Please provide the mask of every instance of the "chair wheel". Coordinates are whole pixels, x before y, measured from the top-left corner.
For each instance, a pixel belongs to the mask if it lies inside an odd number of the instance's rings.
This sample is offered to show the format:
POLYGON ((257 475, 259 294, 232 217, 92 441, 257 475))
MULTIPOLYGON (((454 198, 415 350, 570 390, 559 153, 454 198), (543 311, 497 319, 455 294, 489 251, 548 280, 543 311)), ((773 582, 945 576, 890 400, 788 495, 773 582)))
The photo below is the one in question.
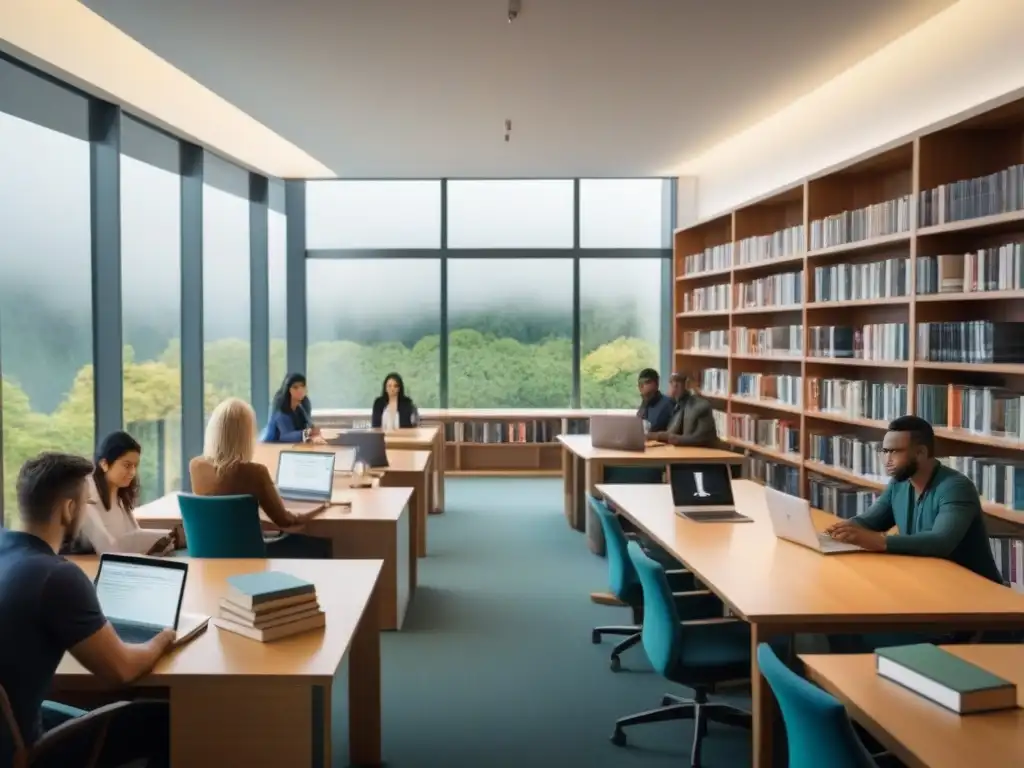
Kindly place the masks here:
POLYGON ((626 736, 623 730, 617 728, 609 740, 616 746, 622 747, 626 746, 627 742, 626 736))
POLYGON ((601 634, 596 630, 592 630, 591 641, 594 644, 601 644, 601 634))
POLYGON ((611 671, 615 672, 619 672, 621 669, 621 662, 619 656, 612 656, 610 659, 610 667, 611 671))

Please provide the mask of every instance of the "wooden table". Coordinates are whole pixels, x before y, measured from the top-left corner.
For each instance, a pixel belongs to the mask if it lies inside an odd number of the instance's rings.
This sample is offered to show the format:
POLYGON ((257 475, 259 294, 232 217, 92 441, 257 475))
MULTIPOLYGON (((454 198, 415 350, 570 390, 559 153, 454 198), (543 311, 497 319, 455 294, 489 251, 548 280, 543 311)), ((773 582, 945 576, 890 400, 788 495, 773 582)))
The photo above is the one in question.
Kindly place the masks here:
MULTIPOLYGON (((326 617, 326 628, 264 644, 211 626, 204 632, 160 661, 151 674, 138 681, 135 687, 166 690, 171 710, 171 763, 176 766, 231 765, 272 768, 332 764, 331 691, 338 671, 347 659, 350 759, 354 765, 381 765, 380 638, 376 620, 377 582, 383 564, 376 560, 343 561, 192 559, 190 564, 182 610, 215 616, 229 576, 264 570, 281 570, 313 582, 326 617)), ((67 654, 58 668, 54 683, 58 699, 61 692, 101 691, 104 685, 67 654)), ((91 578, 95 574, 97 558, 74 558, 91 578)))
MULTIPOLYGON (((427 553, 427 520, 432 503, 431 463, 433 459, 433 452, 425 450, 421 451, 395 448, 386 450, 389 467, 372 470, 375 476, 380 476, 380 486, 391 487, 407 487, 414 490, 410 504, 412 537, 416 545, 416 556, 425 557, 427 553)), ((252 460, 267 467, 272 477, 276 477, 280 454, 284 451, 295 450, 315 452, 345 451, 346 447, 306 443, 298 444, 258 443, 252 460)))
MULTIPOLYGON (((807 677, 842 701, 848 712, 894 755, 911 768, 961 768, 979 762, 985 766, 1024 766, 1024 708, 960 716, 876 674, 874 654, 860 655, 801 655, 807 677)), ((1017 685, 1018 707, 1024 707, 1024 645, 960 645, 945 647, 949 651, 1017 685)))
POLYGON ((385 432, 385 442, 388 447, 399 450, 430 451, 433 480, 430 489, 431 493, 427 508, 431 513, 438 514, 444 512, 445 494, 444 480, 445 462, 444 426, 433 425, 393 430, 385 432))
POLYGON ((579 531, 585 531, 588 545, 595 554, 603 555, 605 550, 604 536, 598 520, 587 506, 586 493, 595 494, 597 486, 603 482, 606 466, 643 467, 663 467, 673 463, 716 463, 741 464, 743 456, 726 450, 699 447, 651 446, 642 452, 624 451, 594 448, 589 435, 559 435, 557 439, 562 444, 562 467, 566 517, 571 527, 579 531))
MULTIPOLYGON (((304 526, 302 533, 331 540, 333 559, 349 560, 368 559, 383 561, 378 591, 379 628, 385 630, 401 630, 408 607, 417 587, 418 577, 415 541, 412 528, 415 517, 410 510, 412 488, 353 489, 341 487, 335 489, 331 506, 304 526), (351 506, 336 506, 347 501, 351 506)), ((134 515, 142 528, 166 529, 181 523, 181 515, 175 492, 135 509, 134 515)), ((278 530, 262 512, 262 522, 265 530, 278 530)), ((335 481, 342 487, 346 481, 346 476, 338 475, 335 481)))
MULTIPOLYGON (((1024 596, 947 561, 885 554, 859 553, 827 556, 774 537, 768 518, 763 487, 749 481, 733 481, 737 510, 753 518, 754 523, 732 524, 695 523, 675 514, 670 489, 665 485, 601 485, 597 490, 614 503, 618 511, 685 565, 751 627, 752 650, 771 637, 806 632, 833 634, 847 632, 991 629, 1024 627, 1024 596)), ((753 743, 756 768, 772 765, 774 702, 752 654, 753 743)), ((815 510, 814 521, 820 531, 837 518, 815 510)))

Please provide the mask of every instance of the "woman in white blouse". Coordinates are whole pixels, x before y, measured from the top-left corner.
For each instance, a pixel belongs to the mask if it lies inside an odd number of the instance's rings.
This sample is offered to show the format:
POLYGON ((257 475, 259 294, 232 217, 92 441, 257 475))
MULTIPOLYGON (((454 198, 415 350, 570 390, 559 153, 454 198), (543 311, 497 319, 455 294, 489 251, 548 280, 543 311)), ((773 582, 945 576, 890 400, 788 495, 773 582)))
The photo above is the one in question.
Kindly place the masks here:
POLYGON ((373 403, 371 422, 371 427, 389 431, 401 428, 409 428, 417 426, 419 421, 418 412, 412 400, 406 394, 402 377, 394 371, 386 376, 382 388, 381 394, 373 403))
POLYGON ((139 494, 138 470, 141 459, 141 445, 128 433, 119 431, 108 435, 101 443, 96 452, 94 473, 87 481, 87 502, 81 530, 73 549, 77 551, 93 551, 98 554, 113 552, 137 554, 165 554, 182 544, 177 531, 141 529, 133 515, 139 494))

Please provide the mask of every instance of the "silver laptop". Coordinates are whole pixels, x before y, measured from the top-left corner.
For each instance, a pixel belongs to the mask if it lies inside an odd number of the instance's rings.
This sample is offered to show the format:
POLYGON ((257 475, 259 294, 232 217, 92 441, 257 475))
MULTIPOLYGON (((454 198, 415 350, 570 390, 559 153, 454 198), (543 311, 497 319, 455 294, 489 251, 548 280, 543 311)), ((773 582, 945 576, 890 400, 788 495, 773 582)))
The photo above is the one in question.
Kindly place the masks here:
POLYGON ((817 551, 823 554, 833 554, 865 551, 860 547, 853 544, 837 541, 825 533, 818 532, 813 525, 810 505, 807 500, 786 494, 766 486, 765 493, 770 520, 776 537, 817 551))
POLYGON ((336 455, 334 451, 281 451, 279 458, 276 483, 280 494, 288 510, 296 514, 300 514, 325 507, 330 503, 332 496, 336 455))
POLYGON ((672 464, 669 468, 669 478, 676 513, 698 522, 750 522, 751 518, 736 512, 733 494, 731 473, 728 465, 717 463, 707 464, 672 464))
POLYGON ((644 431, 642 419, 637 415, 617 414, 593 415, 590 420, 591 443, 594 448, 628 451, 644 452, 645 448, 646 435, 644 431))
POLYGON ((101 558, 94 584, 100 608, 121 639, 129 643, 146 643, 165 629, 174 629, 177 635, 176 644, 184 643, 206 628, 210 616, 180 612, 188 570, 188 562, 131 555, 105 554, 101 558))

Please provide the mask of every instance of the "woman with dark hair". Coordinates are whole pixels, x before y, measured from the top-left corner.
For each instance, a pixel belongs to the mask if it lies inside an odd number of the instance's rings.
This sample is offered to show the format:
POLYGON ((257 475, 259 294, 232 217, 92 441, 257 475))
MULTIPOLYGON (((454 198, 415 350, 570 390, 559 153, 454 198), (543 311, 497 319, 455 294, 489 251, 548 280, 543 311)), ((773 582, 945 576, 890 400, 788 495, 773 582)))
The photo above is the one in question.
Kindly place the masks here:
POLYGON ((409 428, 417 426, 419 422, 419 414, 412 400, 406 394, 402 377, 396 372, 391 372, 384 378, 381 395, 374 401, 372 411, 371 427, 378 428, 388 431, 400 428, 409 428))
POLYGON ((113 552, 145 554, 163 554, 183 545, 178 531, 141 529, 133 515, 139 496, 138 470, 141 459, 141 445, 128 433, 120 431, 109 434, 100 444, 96 452, 94 471, 87 483, 87 502, 81 530, 77 541, 72 546, 74 551, 93 551, 98 554, 113 552))
POLYGON ((313 425, 311 404, 307 394, 307 379, 302 373, 293 372, 286 375, 280 387, 272 399, 267 427, 262 437, 262 442, 298 443, 310 441, 319 442, 319 430, 313 425))

